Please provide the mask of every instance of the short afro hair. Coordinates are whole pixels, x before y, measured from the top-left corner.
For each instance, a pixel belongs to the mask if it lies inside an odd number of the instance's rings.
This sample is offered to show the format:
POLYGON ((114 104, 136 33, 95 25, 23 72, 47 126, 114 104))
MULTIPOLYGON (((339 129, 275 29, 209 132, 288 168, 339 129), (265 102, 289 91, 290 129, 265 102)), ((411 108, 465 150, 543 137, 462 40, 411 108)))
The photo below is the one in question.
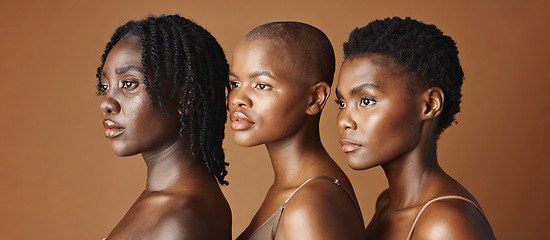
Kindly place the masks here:
POLYGON ((391 58, 397 64, 413 76, 408 83, 415 89, 426 89, 434 86, 441 88, 444 93, 445 99, 437 131, 437 135, 456 121, 455 116, 460 110, 461 96, 461 87, 463 83, 464 74, 458 58, 458 51, 455 43, 451 37, 445 35, 434 25, 429 25, 410 18, 393 17, 382 20, 376 20, 361 28, 354 29, 350 35, 348 42, 344 43, 344 53, 346 61, 358 57, 364 57, 374 55, 379 55, 391 58))

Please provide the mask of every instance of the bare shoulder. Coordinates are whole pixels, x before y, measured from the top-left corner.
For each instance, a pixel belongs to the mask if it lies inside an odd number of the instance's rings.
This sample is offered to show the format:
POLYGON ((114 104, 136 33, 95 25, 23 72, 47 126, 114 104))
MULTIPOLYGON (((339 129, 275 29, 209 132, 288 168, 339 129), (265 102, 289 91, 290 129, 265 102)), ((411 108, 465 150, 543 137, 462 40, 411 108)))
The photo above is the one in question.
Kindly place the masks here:
POLYGON ((364 239, 364 225, 352 199, 345 191, 333 182, 325 180, 316 180, 308 183, 299 190, 294 195, 287 204, 283 212, 277 233, 277 238, 290 239, 364 239))
POLYGON ((214 200, 208 199, 199 194, 183 194, 171 193, 151 192, 141 196, 138 199, 111 233, 108 238, 112 240, 121 239, 205 239, 204 236, 208 239, 231 239, 231 214, 228 205, 224 198, 214 200), (216 232, 211 230, 216 228, 216 232))
POLYGON ((231 216, 229 211, 229 221, 227 214, 224 209, 214 205, 209 201, 204 199, 200 196, 192 195, 177 194, 177 195, 169 197, 164 202, 164 206, 160 208, 161 214, 151 234, 152 239, 231 239, 231 233, 227 226, 231 224, 230 220, 231 216))
POLYGON ((466 201, 458 199, 447 199, 434 202, 427 207, 420 217, 414 231, 413 239, 496 239, 490 226, 481 213, 470 203, 466 201))

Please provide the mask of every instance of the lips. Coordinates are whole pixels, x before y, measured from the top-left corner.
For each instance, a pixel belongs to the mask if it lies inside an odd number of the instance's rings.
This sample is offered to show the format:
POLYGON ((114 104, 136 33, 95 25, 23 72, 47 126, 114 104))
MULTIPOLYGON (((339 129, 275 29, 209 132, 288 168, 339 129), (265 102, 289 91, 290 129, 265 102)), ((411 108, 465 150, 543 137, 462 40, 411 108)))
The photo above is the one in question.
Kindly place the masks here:
POLYGON ((232 112, 230 115, 231 123, 231 128, 236 131, 240 131, 249 129, 250 128, 254 125, 254 122, 249 119, 244 113, 237 111, 236 112, 232 112))
POLYGON ((362 147, 362 145, 360 145, 350 140, 346 139, 340 139, 340 143, 342 146, 342 151, 345 153, 349 153, 357 150, 358 149, 362 147))
POLYGON ((121 127, 117 124, 111 120, 107 119, 106 118, 103 122, 103 124, 106 130, 105 131, 105 137, 111 139, 116 137, 122 134, 125 130, 123 127, 121 127))

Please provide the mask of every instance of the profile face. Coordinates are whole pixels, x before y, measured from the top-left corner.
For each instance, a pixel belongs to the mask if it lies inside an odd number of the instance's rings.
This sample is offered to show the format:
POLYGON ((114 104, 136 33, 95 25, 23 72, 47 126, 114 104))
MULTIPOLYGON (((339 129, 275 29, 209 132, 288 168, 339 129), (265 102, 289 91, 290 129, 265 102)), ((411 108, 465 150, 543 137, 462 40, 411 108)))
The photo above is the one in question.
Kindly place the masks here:
POLYGON ((118 42, 109 53, 104 64, 101 80, 100 93, 103 97, 100 107, 104 119, 105 135, 110 141, 114 153, 119 156, 128 156, 140 153, 152 153, 173 144, 179 136, 179 124, 177 110, 174 105, 168 105, 164 112, 153 106, 151 98, 148 94, 144 82, 143 68, 141 63, 142 59, 142 50, 139 41, 134 37, 125 37, 118 42))
POLYGON ((247 41, 243 40, 235 49, 229 77, 232 89, 228 97, 228 105, 230 113, 231 127, 234 131, 235 141, 242 146, 252 146, 271 143, 287 139, 297 132, 305 119, 308 104, 306 95, 308 87, 304 82, 299 79, 293 63, 289 57, 289 52, 278 43, 270 40, 257 40, 247 41))
POLYGON ((349 164, 352 168, 357 170, 370 168, 379 165, 390 164, 390 160, 403 158, 412 153, 419 142, 421 134, 421 121, 422 103, 418 95, 411 92, 406 85, 406 76, 397 76, 391 72, 398 67, 393 62, 383 67, 372 63, 373 57, 359 57, 354 59, 344 61, 341 70, 336 92, 337 98, 337 103, 340 108, 337 119, 338 126, 341 137, 340 142, 349 164))

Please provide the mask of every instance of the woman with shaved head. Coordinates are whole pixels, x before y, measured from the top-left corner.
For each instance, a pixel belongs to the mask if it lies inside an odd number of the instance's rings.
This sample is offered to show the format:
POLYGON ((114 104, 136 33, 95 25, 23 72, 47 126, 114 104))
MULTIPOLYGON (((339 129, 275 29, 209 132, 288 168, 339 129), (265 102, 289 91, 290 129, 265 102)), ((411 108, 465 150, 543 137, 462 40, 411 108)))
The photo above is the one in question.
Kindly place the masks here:
POLYGON ((235 141, 242 146, 248 147, 264 144, 268 150, 275 175, 275 179, 259 209, 246 230, 237 239, 263 240, 272 239, 363 239, 364 226, 361 214, 351 184, 346 176, 324 149, 319 136, 319 121, 321 112, 329 96, 335 67, 334 53, 331 43, 322 31, 307 24, 295 22, 275 22, 263 25, 253 30, 242 39, 235 49, 230 70, 231 91, 228 98, 228 104, 235 141))

